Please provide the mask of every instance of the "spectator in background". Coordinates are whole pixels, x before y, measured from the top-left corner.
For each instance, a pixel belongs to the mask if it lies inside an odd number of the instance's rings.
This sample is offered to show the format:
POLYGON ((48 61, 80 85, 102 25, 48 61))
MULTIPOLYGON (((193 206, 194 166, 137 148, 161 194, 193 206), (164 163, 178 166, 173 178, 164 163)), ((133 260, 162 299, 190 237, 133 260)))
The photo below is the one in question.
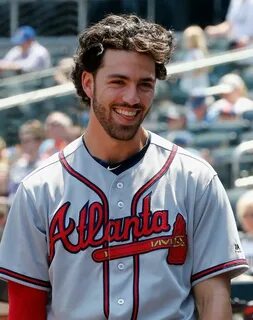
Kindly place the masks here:
POLYGON ((244 193, 238 200, 236 208, 237 219, 242 229, 242 232, 240 233, 241 243, 245 253, 246 258, 248 262, 250 268, 248 272, 253 275, 253 190, 249 190, 244 193))
POLYGON ((4 196, 0 196, 0 240, 1 242, 2 235, 7 218, 8 213, 9 209, 8 197, 4 196))
POLYGON ((47 139, 42 143, 40 150, 42 158, 46 158, 58 151, 63 149, 67 145, 71 139, 69 137, 70 131, 73 125, 72 120, 68 115, 62 112, 51 112, 46 119, 45 124, 45 130, 47 139))
POLYGON ((206 90, 193 90, 187 103, 187 125, 197 124, 208 125, 211 121, 211 120, 208 116, 208 110, 210 105, 214 102, 214 98, 210 96, 206 96, 205 91, 206 90))
POLYGON ((8 156, 6 147, 6 143, 4 139, 0 136, 0 168, 7 167, 8 167, 8 156))
POLYGON ((20 73, 41 70, 50 67, 51 64, 50 55, 47 49, 35 40, 36 35, 35 31, 32 27, 28 26, 23 26, 19 28, 11 39, 11 41, 15 46, 9 50, 5 56, 0 62, 0 71, 15 71, 20 73))
POLYGON ((72 70, 74 63, 73 58, 71 57, 68 57, 61 59, 58 64, 54 75, 54 78, 57 84, 64 84, 71 81, 71 77, 70 74, 72 70))
POLYGON ((191 145, 192 141, 193 138, 191 133, 186 129, 186 110, 183 106, 177 105, 168 105, 166 109, 165 108, 162 114, 165 121, 166 119, 166 123, 168 127, 168 132, 163 134, 164 137, 170 141, 180 146, 187 148, 191 145))
POLYGON ((216 37, 223 36, 229 36, 229 49, 244 47, 252 43, 253 37, 253 0, 231 0, 228 9, 225 21, 217 25, 211 26, 207 26, 205 30, 208 36, 216 37))
POLYGON ((73 141, 82 135, 85 129, 82 126, 78 125, 72 125, 72 126, 68 128, 67 134, 66 143, 69 143, 73 141))
POLYGON ((245 84, 242 78, 238 75, 234 73, 230 73, 223 76, 220 80, 217 86, 212 87, 209 89, 213 88, 213 92, 221 96, 221 98, 214 102, 210 107, 208 112, 208 116, 211 121, 219 119, 231 119, 240 118, 242 113, 249 110, 253 110, 253 101, 247 97, 247 89, 245 84))
POLYGON ((19 136, 21 148, 21 154, 19 158, 10 166, 9 173, 9 183, 8 181, 9 189, 9 197, 10 203, 14 195, 21 180, 32 171, 37 167, 41 159, 40 158, 39 148, 45 136, 44 131, 44 127, 42 123, 38 120, 29 120, 23 124, 20 128, 19 132, 19 136))
POLYGON ((0 138, 0 197, 5 196, 8 194, 8 179, 9 165, 9 161, 7 153, 6 144, 5 140, 1 137, 0 138))
MULTIPOLYGON (((207 57, 208 53, 207 44, 204 31, 198 26, 193 25, 195 26, 191 26, 184 30, 182 39, 183 43, 182 44, 185 50, 185 53, 183 59, 185 61, 195 61, 207 57)), ((209 77, 207 68, 200 68, 202 69, 197 69, 193 71, 189 71, 182 74, 180 81, 180 87, 182 91, 188 95, 190 95, 193 89, 204 88, 209 86, 209 77)))

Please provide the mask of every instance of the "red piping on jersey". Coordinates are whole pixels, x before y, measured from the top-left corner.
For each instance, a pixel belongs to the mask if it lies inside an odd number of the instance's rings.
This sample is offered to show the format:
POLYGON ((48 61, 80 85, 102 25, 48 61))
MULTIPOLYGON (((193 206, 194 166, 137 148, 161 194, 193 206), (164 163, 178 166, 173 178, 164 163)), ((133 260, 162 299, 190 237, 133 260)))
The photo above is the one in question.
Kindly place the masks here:
POLYGON ((15 279, 24 281, 28 283, 40 286, 46 288, 50 288, 50 282, 37 279, 20 274, 4 268, 0 268, 0 273, 5 275, 8 276, 15 278, 15 279))
POLYGON ((232 261, 231 261, 215 266, 212 267, 192 275, 191 280, 191 282, 195 281, 203 277, 218 271, 222 270, 235 266, 244 265, 248 265, 246 259, 237 259, 232 261))
MULTIPOLYGON (((102 202, 104 211, 104 227, 108 224, 109 218, 109 207, 107 198, 103 191, 101 189, 79 173, 70 166, 65 157, 63 151, 59 152, 59 158, 62 165, 66 170, 67 172, 86 185, 96 193, 100 198, 102 202)), ((109 261, 104 261, 103 264, 103 275, 104 283, 103 281, 104 301, 104 313, 106 318, 109 318, 109 261)), ((103 248, 107 248, 108 246, 108 242, 103 243, 103 248)))
MULTIPOLYGON (((173 145, 172 151, 171 152, 167 160, 159 172, 152 177, 148 182, 139 189, 133 198, 131 206, 131 214, 132 216, 136 216, 137 212, 137 205, 140 198, 143 193, 147 190, 157 181, 167 172, 170 166, 173 161, 176 154, 178 148, 177 145, 173 145)), ((139 256, 138 254, 133 257, 134 270, 133 281, 133 297, 134 295, 133 304, 133 310, 131 320, 136 320, 138 315, 139 303, 139 256)), ((133 242, 135 242, 139 240, 133 236, 133 242)))

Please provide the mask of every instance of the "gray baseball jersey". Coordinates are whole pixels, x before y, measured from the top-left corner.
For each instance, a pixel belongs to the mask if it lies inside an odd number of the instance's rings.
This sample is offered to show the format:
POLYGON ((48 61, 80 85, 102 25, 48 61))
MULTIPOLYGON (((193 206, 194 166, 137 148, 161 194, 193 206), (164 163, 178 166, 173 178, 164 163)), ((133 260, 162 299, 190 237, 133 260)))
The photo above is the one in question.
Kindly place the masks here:
POLYGON ((0 255, 0 273, 2 278, 12 280, 32 287, 50 291, 50 301, 48 307, 48 320, 89 320, 110 319, 133 320, 194 319, 194 302, 191 292, 192 287, 203 280, 225 272, 230 272, 232 277, 247 270, 247 264, 240 243, 232 211, 223 187, 220 182, 215 171, 204 161, 158 136, 151 133, 151 141, 143 159, 117 176, 109 171, 91 157, 80 138, 68 145, 61 154, 52 156, 38 169, 24 179, 18 190, 8 218, 1 244, 0 255))

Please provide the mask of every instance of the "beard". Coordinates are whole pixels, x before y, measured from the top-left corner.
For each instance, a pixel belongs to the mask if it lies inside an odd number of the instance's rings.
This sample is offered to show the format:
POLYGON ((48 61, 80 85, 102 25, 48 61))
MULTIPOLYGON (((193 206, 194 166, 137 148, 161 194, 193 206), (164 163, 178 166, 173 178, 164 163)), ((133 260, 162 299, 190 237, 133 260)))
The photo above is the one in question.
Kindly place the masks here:
POLYGON ((113 103, 107 106, 99 103, 96 98, 96 94, 95 93, 93 103, 93 110, 96 117, 99 122, 108 135, 112 138, 117 140, 124 141, 128 141, 133 139, 137 133, 144 119, 148 113, 151 107, 148 108, 144 114, 145 107, 140 104, 133 106, 126 103, 113 103), (122 125, 115 122, 112 115, 113 110, 113 106, 119 106, 131 108, 133 109, 138 108, 138 110, 141 110, 141 114, 137 114, 138 120, 132 125, 122 125))

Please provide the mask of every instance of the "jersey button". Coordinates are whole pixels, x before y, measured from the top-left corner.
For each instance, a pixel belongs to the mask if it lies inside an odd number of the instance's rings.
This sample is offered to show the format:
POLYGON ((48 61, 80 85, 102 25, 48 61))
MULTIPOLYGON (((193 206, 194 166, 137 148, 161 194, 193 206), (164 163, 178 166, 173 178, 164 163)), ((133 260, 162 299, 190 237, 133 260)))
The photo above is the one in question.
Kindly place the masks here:
POLYGON ((124 206, 124 203, 121 201, 118 202, 118 207, 121 208, 125 207, 124 206))
POLYGON ((123 305, 125 301, 123 300, 125 299, 120 298, 119 300, 118 298, 118 303, 119 305, 123 305))
POLYGON ((119 271, 120 270, 124 270, 125 267, 123 263, 119 263, 118 266, 119 271))
POLYGON ((117 184, 117 188, 120 189, 124 188, 123 187, 123 183, 122 182, 118 182, 117 184))

